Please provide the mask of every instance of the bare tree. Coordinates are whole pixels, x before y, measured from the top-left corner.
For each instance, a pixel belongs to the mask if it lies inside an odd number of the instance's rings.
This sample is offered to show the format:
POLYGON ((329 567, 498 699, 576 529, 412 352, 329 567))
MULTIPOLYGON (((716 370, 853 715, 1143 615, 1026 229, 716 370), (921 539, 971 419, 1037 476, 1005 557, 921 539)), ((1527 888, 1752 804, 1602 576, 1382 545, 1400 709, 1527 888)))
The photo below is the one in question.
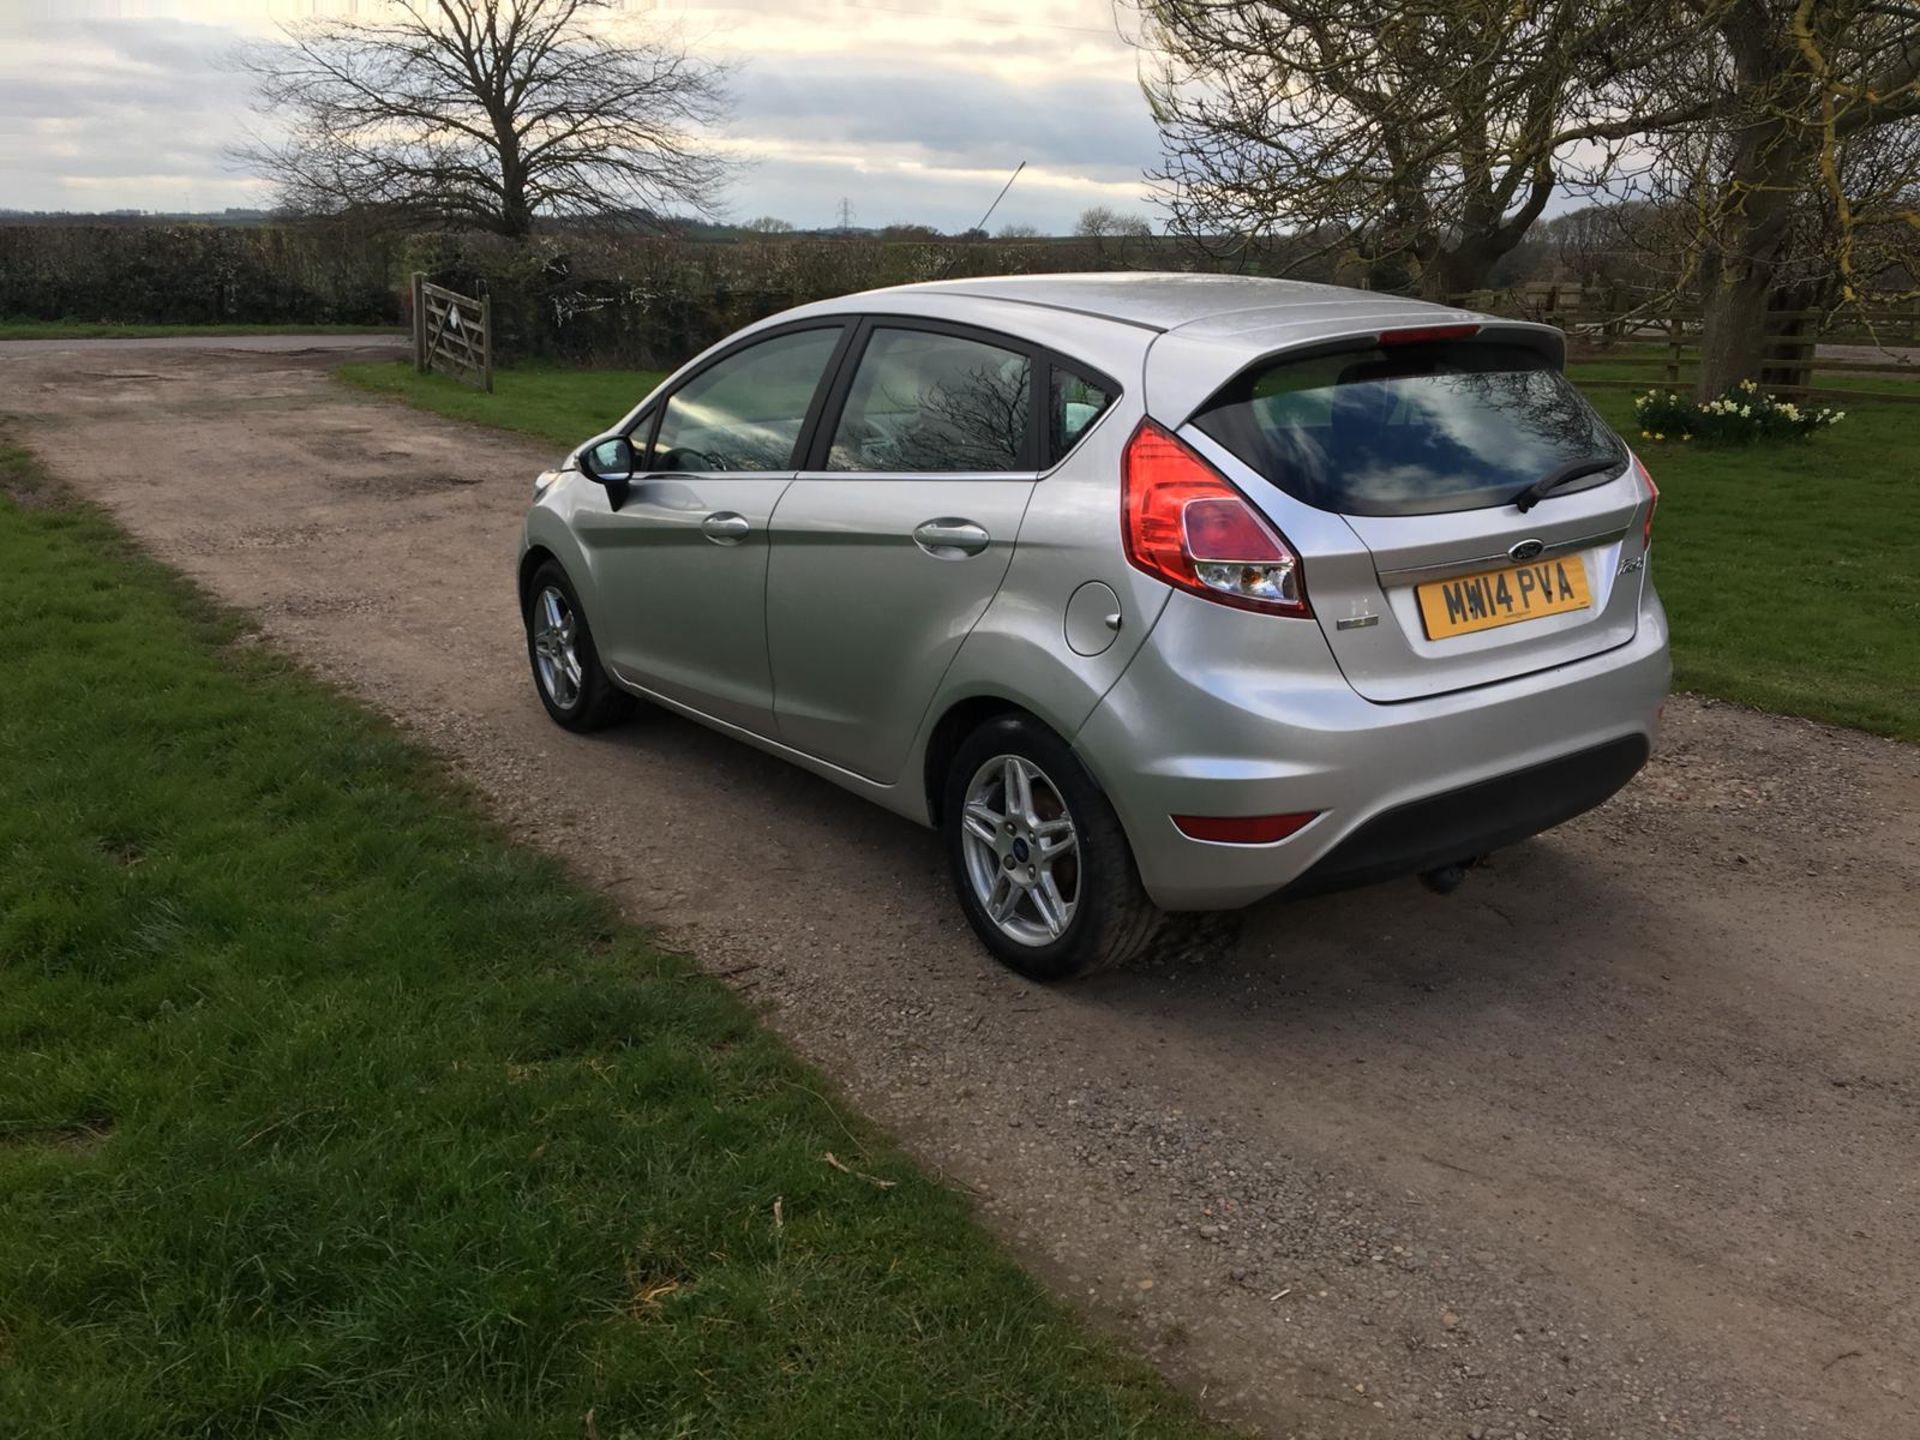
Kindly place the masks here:
POLYGON ((1656 108, 1641 78, 1646 67, 1697 40, 1705 21, 1700 8, 1664 0, 1547 0, 1517 5, 1501 0, 1133 0, 1144 21, 1139 42, 1152 58, 1144 83, 1161 133, 1165 159, 1155 178, 1176 232, 1238 243, 1284 233, 1324 234, 1349 269, 1406 277, 1425 294, 1438 297, 1484 287, 1494 264, 1518 244, 1558 189, 1603 185, 1627 142, 1650 126, 1691 120, 1706 112, 1705 101, 1689 96, 1656 108))
POLYGON ((1641 199, 1623 198, 1583 206, 1536 224, 1535 232, 1552 251, 1562 275, 1587 288, 1622 291, 1623 298, 1636 295, 1645 298, 1671 286, 1674 259, 1682 244, 1673 218, 1663 214, 1660 207, 1641 199))
POLYGON ((745 222, 741 228, 749 232, 764 235, 780 235, 793 233, 796 227, 790 222, 780 217, 769 215, 763 215, 745 222))
POLYGON ((1570 277, 1583 288, 1605 282, 1613 276, 1613 268, 1609 263, 1617 247, 1619 222, 1618 206, 1589 205, 1536 225, 1536 230, 1551 247, 1561 273, 1570 277))
POLYGON ((1140 216, 1127 214, 1102 204, 1084 209, 1075 224, 1074 235, 1086 238, 1105 238, 1110 237, 1133 238, 1150 236, 1152 232, 1149 222, 1140 216))
POLYGON ((538 216, 626 217, 680 206, 709 214, 728 167, 696 135, 727 112, 723 72, 672 43, 622 44, 596 24, 610 0, 377 0, 361 18, 318 20, 283 27, 283 42, 244 51, 240 64, 257 78, 257 108, 284 127, 285 139, 258 142, 238 153, 242 161, 278 183, 283 206, 299 213, 388 212, 406 221, 477 227, 515 238, 529 234, 538 216))
POLYGON ((1721 0, 1713 7, 1714 39, 1670 84, 1712 97, 1707 114, 1649 137, 1651 190, 1688 221, 1681 283, 1698 286, 1705 323, 1697 394, 1709 398, 1743 379, 1766 378, 1769 338, 1792 326, 1780 312, 1863 300, 1888 276, 1912 291, 1913 238, 1920 233, 1920 9, 1901 0, 1721 0))

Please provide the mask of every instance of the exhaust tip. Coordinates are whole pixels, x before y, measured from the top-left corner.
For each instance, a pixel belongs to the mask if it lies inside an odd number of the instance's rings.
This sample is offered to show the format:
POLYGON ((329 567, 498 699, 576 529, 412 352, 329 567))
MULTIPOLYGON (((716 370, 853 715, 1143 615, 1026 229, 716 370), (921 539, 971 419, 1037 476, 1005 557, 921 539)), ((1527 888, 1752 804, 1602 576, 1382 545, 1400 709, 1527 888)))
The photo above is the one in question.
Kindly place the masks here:
POLYGON ((1466 878, 1471 860, 1443 865, 1420 873, 1418 878, 1428 890, 1438 895, 1448 895, 1460 887, 1466 878))

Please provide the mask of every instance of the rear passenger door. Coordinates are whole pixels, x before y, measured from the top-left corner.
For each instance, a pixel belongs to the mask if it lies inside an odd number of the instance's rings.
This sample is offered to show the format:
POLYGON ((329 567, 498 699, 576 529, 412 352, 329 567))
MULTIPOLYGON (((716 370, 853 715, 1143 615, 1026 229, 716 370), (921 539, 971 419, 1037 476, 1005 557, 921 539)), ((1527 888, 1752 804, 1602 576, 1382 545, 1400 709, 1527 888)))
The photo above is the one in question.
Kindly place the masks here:
POLYGON ((773 511, 768 582, 768 639, 779 734, 795 748, 880 782, 894 781, 941 677, 1005 577, 1016 536, 1037 476, 1041 439, 1034 399, 1035 356, 1018 340, 965 327, 907 319, 872 319, 856 335, 853 360, 842 368, 806 464, 773 511))

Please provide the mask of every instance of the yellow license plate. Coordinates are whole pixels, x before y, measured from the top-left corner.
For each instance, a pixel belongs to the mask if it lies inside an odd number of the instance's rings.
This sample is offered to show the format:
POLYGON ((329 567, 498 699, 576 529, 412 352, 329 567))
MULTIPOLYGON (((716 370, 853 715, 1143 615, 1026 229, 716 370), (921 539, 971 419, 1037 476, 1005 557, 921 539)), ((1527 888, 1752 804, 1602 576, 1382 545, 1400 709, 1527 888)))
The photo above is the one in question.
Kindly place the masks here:
POLYGON ((1592 603, 1583 558, 1576 554, 1420 584, 1415 592, 1429 639, 1440 639, 1591 607, 1592 603))

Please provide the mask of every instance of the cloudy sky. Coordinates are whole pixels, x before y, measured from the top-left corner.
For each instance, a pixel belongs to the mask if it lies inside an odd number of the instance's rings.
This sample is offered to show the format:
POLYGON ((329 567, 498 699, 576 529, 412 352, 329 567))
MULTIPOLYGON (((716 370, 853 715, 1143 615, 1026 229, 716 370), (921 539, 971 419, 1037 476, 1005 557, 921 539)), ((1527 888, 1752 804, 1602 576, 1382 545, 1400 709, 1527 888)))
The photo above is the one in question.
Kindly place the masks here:
MULTIPOLYGON (((1110 0, 625 0, 619 24, 681 33, 697 51, 736 62, 736 114, 718 143, 751 161, 730 194, 731 218, 776 214, 804 228, 833 224, 843 197, 861 226, 913 220, 955 230, 975 222, 1019 160, 1030 163, 992 221, 1064 230, 1087 205, 1102 204, 1152 217, 1140 173, 1157 157, 1156 137, 1138 89, 1134 53, 1117 33, 1110 0)), ((372 0, 0 0, 0 209, 210 209, 263 204, 268 197, 258 182, 234 171, 222 153, 249 125, 247 83, 224 62, 238 42, 272 33, 275 23, 318 12, 342 13, 372 0)))

